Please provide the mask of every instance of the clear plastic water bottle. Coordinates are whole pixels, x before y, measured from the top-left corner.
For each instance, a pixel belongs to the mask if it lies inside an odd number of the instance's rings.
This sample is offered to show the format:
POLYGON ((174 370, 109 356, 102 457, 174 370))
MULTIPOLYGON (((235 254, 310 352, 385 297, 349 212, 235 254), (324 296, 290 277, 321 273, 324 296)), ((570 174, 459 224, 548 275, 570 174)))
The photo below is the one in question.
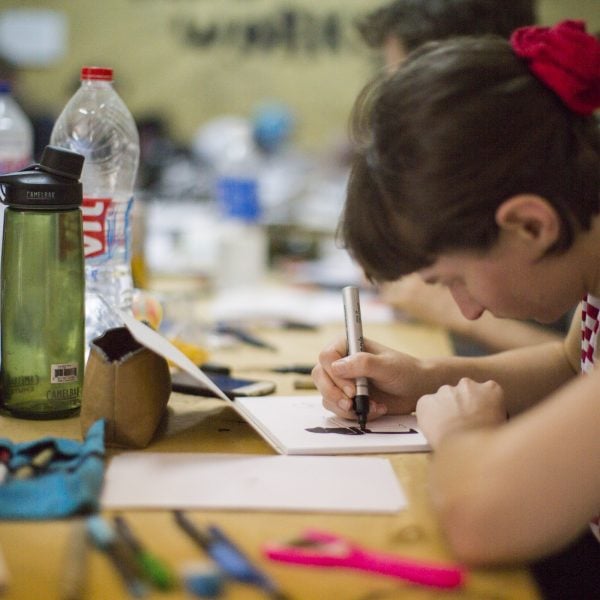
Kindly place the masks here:
POLYGON ((11 86, 9 81, 0 79, 0 174, 21 170, 33 162, 33 129, 30 121, 11 94, 11 86))
POLYGON ((46 147, 39 164, 14 173, 0 175, 0 199, 8 206, 4 213, 4 230, 2 246, 1 291, 2 351, 2 404, 13 416, 38 419, 61 418, 78 412, 81 402, 84 364, 84 268, 81 213, 82 189, 79 179, 83 163, 83 156, 58 148, 46 147))
POLYGON ((216 287, 221 290, 254 286, 263 282, 267 272, 268 256, 268 236, 264 225, 260 222, 261 210, 256 163, 251 156, 240 156, 237 160, 233 160, 222 166, 222 171, 217 180, 216 197, 222 220, 219 224, 215 278, 216 287))
POLYGON ((133 195, 139 159, 139 136, 133 117, 113 86, 113 71, 109 68, 85 66, 81 70, 81 86, 67 104, 54 125, 50 143, 84 155, 85 159, 82 176, 83 194, 83 225, 86 281, 86 344, 107 329, 121 325, 117 316, 101 299, 127 312, 131 311, 133 288, 131 266, 131 251, 133 195))

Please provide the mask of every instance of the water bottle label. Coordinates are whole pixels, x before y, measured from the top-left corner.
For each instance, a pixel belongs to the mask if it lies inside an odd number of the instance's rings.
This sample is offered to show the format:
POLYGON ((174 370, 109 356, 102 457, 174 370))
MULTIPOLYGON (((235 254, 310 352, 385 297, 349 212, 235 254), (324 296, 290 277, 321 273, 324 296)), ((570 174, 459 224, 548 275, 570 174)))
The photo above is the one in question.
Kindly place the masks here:
POLYGON ((128 200, 124 216, 124 224, 122 230, 122 235, 119 241, 124 251, 124 261, 131 261, 131 246, 132 238, 131 240, 132 224, 134 200, 133 194, 128 200))
POLYGON ((84 242, 84 255, 86 259, 102 255, 108 251, 108 217, 112 201, 112 198, 92 198, 84 197, 82 207, 83 228, 84 242))
POLYGON ((14 377, 10 377, 8 383, 8 390, 11 393, 21 393, 32 392, 39 383, 39 377, 36 375, 19 375, 14 377))
POLYGON ((67 382, 78 381, 78 363, 65 363, 63 364, 51 364, 51 372, 50 379, 51 383, 63 383, 67 382))

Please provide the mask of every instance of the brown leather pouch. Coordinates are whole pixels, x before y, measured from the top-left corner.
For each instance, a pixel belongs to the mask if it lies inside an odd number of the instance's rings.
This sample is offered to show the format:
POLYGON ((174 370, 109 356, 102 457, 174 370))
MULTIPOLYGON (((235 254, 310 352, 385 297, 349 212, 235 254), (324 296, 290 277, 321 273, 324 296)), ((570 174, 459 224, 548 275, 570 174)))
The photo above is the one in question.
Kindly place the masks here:
POLYGON ((84 376, 83 396, 81 411, 81 426, 83 435, 97 419, 104 418, 106 422, 105 431, 105 446, 144 448, 151 441, 165 413, 171 390, 170 370, 165 359, 136 341, 125 326, 109 330, 92 342, 84 376))

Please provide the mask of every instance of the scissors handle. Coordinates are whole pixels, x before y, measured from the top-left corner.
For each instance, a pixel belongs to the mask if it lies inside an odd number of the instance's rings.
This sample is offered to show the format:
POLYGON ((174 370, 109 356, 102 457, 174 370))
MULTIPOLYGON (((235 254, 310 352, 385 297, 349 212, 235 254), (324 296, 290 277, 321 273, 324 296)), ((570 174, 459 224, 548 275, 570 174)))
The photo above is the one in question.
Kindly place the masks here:
POLYGON ((456 588, 464 582, 465 570, 457 565, 445 565, 428 561, 402 558, 396 555, 377 553, 360 548, 333 534, 316 530, 308 530, 302 539, 304 543, 296 545, 267 544, 264 549, 266 556, 276 561, 307 565, 329 567, 342 567, 374 572, 419 584, 440 588, 456 588))
POLYGON ((348 566, 367 571, 380 573, 384 575, 400 578, 415 583, 440 588, 454 588, 460 586, 464 580, 464 571, 460 566, 448 565, 421 560, 404 558, 397 556, 367 551, 354 547, 352 552, 348 558, 348 566))

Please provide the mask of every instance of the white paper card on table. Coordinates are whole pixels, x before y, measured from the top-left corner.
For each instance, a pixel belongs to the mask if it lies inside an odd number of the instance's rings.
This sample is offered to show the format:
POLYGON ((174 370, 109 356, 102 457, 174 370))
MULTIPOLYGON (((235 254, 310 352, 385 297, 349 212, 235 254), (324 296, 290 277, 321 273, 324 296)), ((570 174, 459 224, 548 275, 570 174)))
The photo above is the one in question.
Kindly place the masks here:
POLYGON ((323 407, 321 396, 273 396, 236 398, 234 402, 237 411, 280 453, 302 455, 420 452, 430 450, 427 440, 417 427, 416 417, 412 415, 394 415, 381 417, 367 424, 366 432, 361 432, 357 422, 337 417, 323 407))
POLYGON ((407 507, 407 500, 388 459, 377 457, 269 456, 257 455, 181 453, 129 452, 113 457, 106 471, 101 503, 103 509, 195 509, 321 512, 395 513, 407 507))

